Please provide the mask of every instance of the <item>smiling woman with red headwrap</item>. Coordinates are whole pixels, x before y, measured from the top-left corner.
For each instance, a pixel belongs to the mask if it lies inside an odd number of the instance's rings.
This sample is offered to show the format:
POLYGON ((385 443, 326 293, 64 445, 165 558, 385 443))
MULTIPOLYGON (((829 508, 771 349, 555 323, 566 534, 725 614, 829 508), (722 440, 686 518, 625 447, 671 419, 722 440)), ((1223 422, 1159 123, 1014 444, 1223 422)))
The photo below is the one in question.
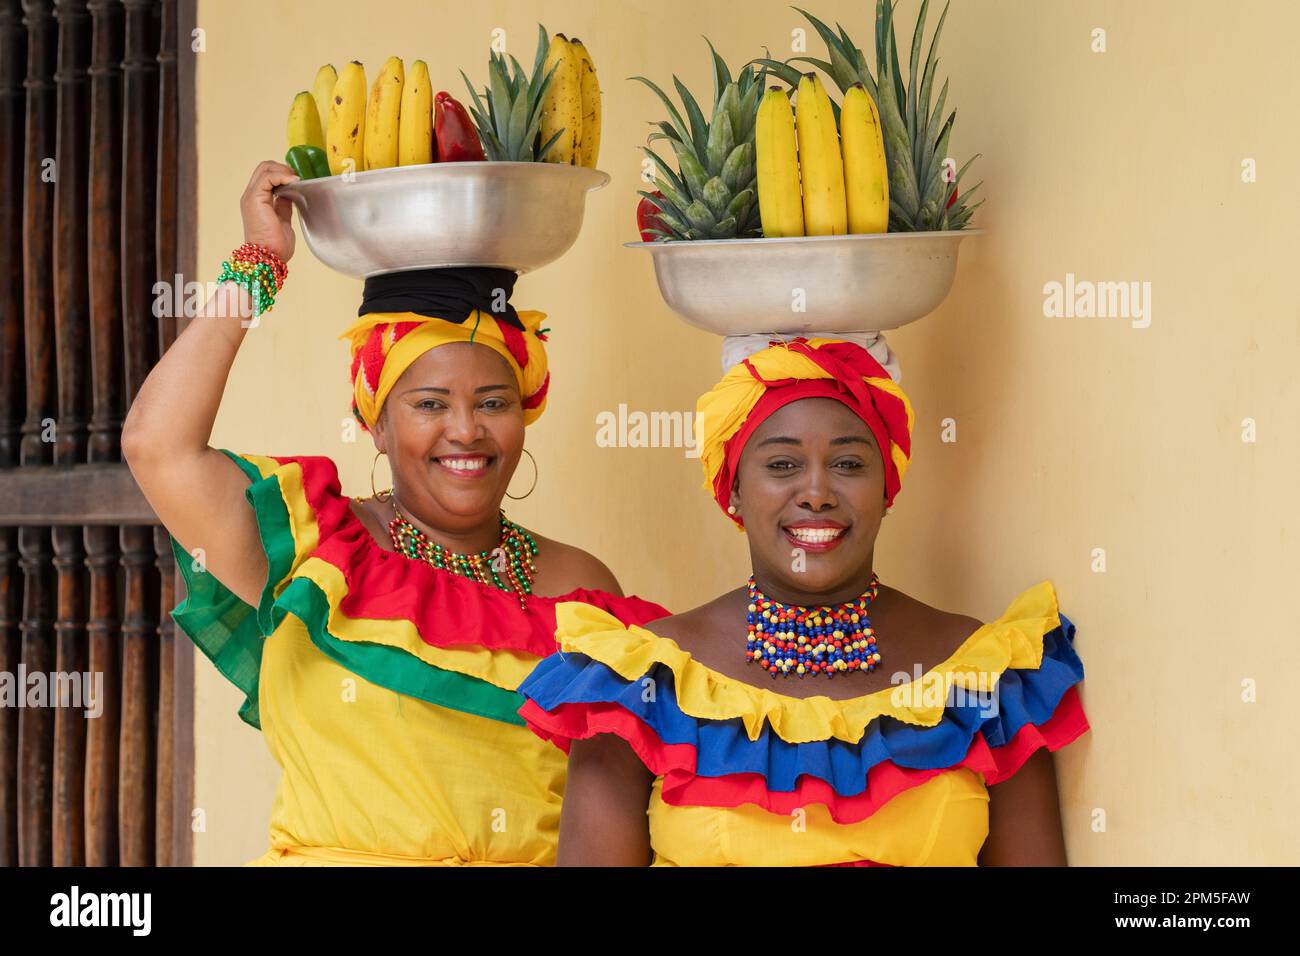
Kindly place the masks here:
POLYGON ((911 461, 912 408, 896 379, 871 351, 889 352, 880 337, 870 347, 829 337, 776 342, 736 362, 698 404, 706 486, 748 539, 753 572, 747 584, 683 614, 630 626, 598 608, 565 603, 557 611, 559 653, 544 660, 519 688, 527 700, 521 712, 534 731, 571 753, 559 853, 560 864, 688 865, 964 865, 1064 863, 1064 850, 1051 755, 1088 728, 1075 688, 1084 671, 1072 645, 1074 625, 1058 611, 1055 592, 1046 580, 1024 592, 991 624, 938 610, 878 581, 874 557, 877 534, 911 461))
MULTIPOLYGON (((517 685, 541 658, 554 651, 555 607, 561 600, 586 602, 619 620, 642 623, 667 612, 652 603, 623 596, 610 572, 590 554, 530 532, 509 520, 500 508, 524 448, 524 429, 543 413, 549 382, 541 312, 517 312, 508 302, 515 275, 499 269, 447 269, 369 278, 358 320, 344 335, 352 347, 352 412, 390 461, 394 487, 357 500, 342 494, 336 465, 326 456, 250 456, 208 446, 214 418, 253 306, 263 301, 229 280, 219 284, 205 314, 190 323, 147 378, 123 427, 123 449, 141 488, 172 538, 189 596, 173 613, 178 625, 246 696, 239 716, 261 731, 284 772, 271 814, 270 850, 256 862, 284 864, 550 864, 554 861, 565 768, 563 755, 524 729, 517 685)), ((246 240, 279 283, 295 245, 287 202, 273 199, 272 186, 296 178, 282 163, 262 163, 242 199, 246 240)))
POLYGON ((755 429, 781 407, 804 398, 827 397, 843 403, 865 422, 877 447, 890 451, 883 459, 886 508, 892 504, 910 460, 911 437, 914 415, 906 395, 868 351, 848 341, 829 339, 795 339, 741 360, 726 373, 721 381, 700 399, 698 412, 704 423, 705 440, 700 454, 715 498, 739 526, 744 526, 730 502, 741 453, 755 429))

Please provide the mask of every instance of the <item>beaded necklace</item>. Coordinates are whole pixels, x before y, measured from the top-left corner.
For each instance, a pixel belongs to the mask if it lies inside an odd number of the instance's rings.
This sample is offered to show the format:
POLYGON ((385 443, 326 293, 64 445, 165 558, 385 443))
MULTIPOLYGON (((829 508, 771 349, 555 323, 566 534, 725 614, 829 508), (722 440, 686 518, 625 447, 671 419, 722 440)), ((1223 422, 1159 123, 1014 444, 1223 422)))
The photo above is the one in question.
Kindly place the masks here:
POLYGON ((394 505, 395 516, 388 525, 395 550, 409 558, 423 561, 435 567, 517 595, 521 608, 526 607, 526 596, 532 594, 532 584, 536 571, 534 559, 538 552, 537 543, 527 530, 511 521, 500 511, 501 540, 497 547, 476 553, 459 553, 453 552, 432 541, 409 521, 394 505))
POLYGON ((855 600, 834 606, 812 607, 785 604, 767 597, 757 588, 753 574, 748 578, 747 639, 746 662, 756 662, 773 677, 806 674, 833 676, 838 672, 873 671, 881 659, 867 612, 878 592, 878 576, 873 572, 867 591, 855 600))

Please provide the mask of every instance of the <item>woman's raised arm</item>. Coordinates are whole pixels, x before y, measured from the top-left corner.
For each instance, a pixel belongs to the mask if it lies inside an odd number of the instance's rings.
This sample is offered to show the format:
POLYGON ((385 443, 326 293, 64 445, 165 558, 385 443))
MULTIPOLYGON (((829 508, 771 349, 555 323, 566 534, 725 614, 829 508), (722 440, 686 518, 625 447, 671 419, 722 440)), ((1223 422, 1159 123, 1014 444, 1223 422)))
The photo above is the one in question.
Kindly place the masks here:
MULTIPOLYGON (((255 606, 266 580, 268 568, 252 509, 243 495, 249 480, 236 464, 208 443, 231 367, 252 317, 252 300, 246 289, 232 282, 221 282, 200 313, 192 320, 148 375, 131 406, 122 429, 122 452, 137 482, 161 522, 189 553, 201 548, 206 569, 241 599, 255 606)), ((264 246, 288 263, 295 247, 289 202, 272 196, 272 187, 298 178, 288 166, 269 160, 258 165, 240 202, 246 241, 264 246)))

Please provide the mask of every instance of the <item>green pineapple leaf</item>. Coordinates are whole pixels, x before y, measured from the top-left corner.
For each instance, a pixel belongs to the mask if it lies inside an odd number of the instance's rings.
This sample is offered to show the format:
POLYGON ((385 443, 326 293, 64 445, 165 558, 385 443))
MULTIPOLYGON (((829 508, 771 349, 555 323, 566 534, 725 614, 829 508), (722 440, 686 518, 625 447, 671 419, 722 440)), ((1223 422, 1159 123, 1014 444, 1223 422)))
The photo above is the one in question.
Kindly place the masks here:
POLYGON ((697 151, 701 152, 705 149, 708 139, 708 125, 698 104, 695 99, 681 82, 674 74, 673 81, 684 106, 691 125, 691 135, 697 151))
POLYGON ((693 140, 689 128, 674 105, 664 92, 653 81, 641 76, 634 76, 629 79, 641 82, 651 89, 664 105, 669 114, 670 118, 682 141, 693 140))
POLYGON ((542 162, 552 146, 557 142, 564 131, 563 128, 552 135, 549 140, 538 149, 536 156, 537 161, 542 162))
POLYGON ((738 126, 734 132, 738 142, 744 143, 752 139, 756 128, 758 102, 764 90, 762 83, 755 82, 744 95, 739 106, 738 126))
POLYGON ((550 41, 547 31, 540 23, 538 29, 538 42, 535 54, 533 69, 531 75, 535 77, 540 74, 544 65, 547 53, 549 49, 550 41))
POLYGON ((704 38, 709 47, 712 59, 714 83, 713 103, 717 103, 726 87, 730 85, 732 81, 730 71, 725 62, 718 53, 709 39, 705 36, 704 38))
POLYGON ((792 89, 797 89, 801 73, 798 68, 791 66, 787 63, 766 58, 752 60, 750 64, 760 64, 772 72, 792 89))
POLYGON ((936 143, 943 127, 941 123, 942 111, 945 107, 948 85, 946 81, 940 93, 935 112, 913 152, 914 157, 914 165, 918 172, 918 177, 922 179, 928 179, 933 155, 925 153, 927 145, 936 143))
POLYGON ((720 176, 715 176, 706 183, 702 195, 703 200, 715 219, 721 219, 725 217, 731 197, 731 193, 726 184, 720 176))
POLYGON ((711 114, 706 121, 704 105, 675 75, 672 81, 682 103, 680 107, 660 88, 646 77, 631 77, 651 88, 668 112, 668 120, 653 121, 648 143, 668 142, 676 158, 676 173, 651 146, 642 147, 660 173, 655 181, 663 198, 654 201, 656 209, 665 210, 660 220, 663 236, 656 232, 656 240, 673 241, 760 235, 761 225, 757 204, 754 138, 757 110, 769 70, 749 63, 733 74, 706 36, 711 58, 711 72, 716 94, 711 102, 711 114))
POLYGON ((915 143, 917 138, 918 112, 917 95, 918 91, 917 66, 920 59, 922 42, 924 35, 924 23, 929 0, 922 0, 918 21, 913 33, 911 49, 909 55, 909 79, 906 91, 906 111, 905 116, 911 141, 915 143))
POLYGON ((797 56, 790 58, 790 62, 805 62, 820 70, 833 78, 838 86, 839 80, 831 63, 811 56, 797 56))
POLYGON ((724 163, 721 172, 721 176, 728 189, 734 193, 742 190, 749 180, 749 171, 753 169, 755 164, 754 143, 743 142, 734 148, 724 163))
POLYGON ((702 194, 705 185, 709 178, 708 171, 690 146, 684 143, 674 142, 673 147, 683 179, 691 196, 696 197, 702 194))
POLYGON ((725 160, 735 146, 734 135, 729 113, 722 108, 715 113, 709 132, 705 166, 712 177, 720 173, 725 160))
POLYGON ((653 150, 643 147, 643 150, 656 166, 660 177, 667 180, 671 185, 671 190, 660 190, 666 192, 672 192, 680 195, 686 193, 686 186, 677 173, 653 150))
POLYGON ((795 10, 811 23, 824 41, 830 52, 841 46, 839 37, 821 20, 801 8, 794 6, 795 10))
POLYGON ((709 238, 716 239, 731 239, 736 237, 737 229, 737 219, 734 217, 728 217, 715 225, 711 231, 709 238))

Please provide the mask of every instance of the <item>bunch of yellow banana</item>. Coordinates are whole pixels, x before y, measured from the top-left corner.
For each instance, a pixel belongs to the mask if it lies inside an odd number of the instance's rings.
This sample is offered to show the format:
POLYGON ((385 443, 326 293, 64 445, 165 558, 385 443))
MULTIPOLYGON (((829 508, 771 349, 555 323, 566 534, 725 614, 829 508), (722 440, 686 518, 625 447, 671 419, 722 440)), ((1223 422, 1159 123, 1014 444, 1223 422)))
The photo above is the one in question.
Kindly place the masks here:
POLYGON ((432 111, 433 95, 427 64, 422 60, 415 60, 402 88, 398 125, 398 139, 397 164, 402 166, 427 164, 435 161, 433 115, 432 111))
POLYGON ((365 67, 357 60, 345 65, 332 90, 326 132, 327 157, 331 174, 338 175, 347 172, 359 172, 365 169, 364 154, 366 91, 365 67))
POLYGON ((794 112, 788 95, 777 87, 765 92, 758 109, 755 131, 756 165, 760 213, 763 235, 770 238, 804 236, 805 230, 794 112))
POLYGON ((288 121, 287 135, 289 146, 304 145, 324 149, 325 143, 320 113, 315 99, 312 93, 304 91, 297 94, 291 105, 288 121))
POLYGON ((424 164, 434 162, 433 97, 427 65, 421 59, 414 62, 408 76, 399 57, 388 58, 368 95, 364 66, 358 61, 349 62, 338 75, 331 64, 320 67, 311 90, 298 93, 291 106, 287 130, 289 146, 308 145, 325 151, 330 175, 403 165, 424 164))
POLYGON ((595 168, 598 159, 601 133, 601 98, 595 67, 584 45, 577 37, 571 40, 558 33, 551 40, 542 68, 543 77, 555 68, 541 105, 540 140, 544 145, 558 134, 557 138, 542 161, 595 168))
MULTIPOLYGON (((400 166, 424 164, 457 156, 454 150, 443 156, 444 136, 462 149, 458 160, 484 158, 478 136, 464 110, 445 93, 438 94, 440 109, 445 97, 458 114, 449 118, 445 135, 441 110, 435 123, 435 101, 425 61, 415 60, 408 75, 399 57, 389 57, 368 93, 365 69, 361 62, 351 61, 338 73, 328 64, 319 69, 311 90, 298 93, 291 106, 287 130, 290 152, 301 145, 322 151, 330 175, 400 166)), ((601 135, 601 98, 595 67, 582 41, 559 34, 549 40, 542 30, 537 56, 545 52, 541 76, 555 69, 541 102, 538 124, 541 144, 555 138, 543 161, 595 168, 598 159, 601 135)), ((540 77, 527 77, 515 95, 525 98, 521 110, 528 115, 535 115, 540 77)), ((511 108, 502 119, 509 125, 520 109, 511 108)))
MULTIPOLYGON (((329 118, 334 91, 337 81, 337 74, 333 65, 327 63, 318 70, 310 92, 315 104, 319 117, 320 128, 322 132, 328 128, 329 118)), ((291 146, 295 145, 292 141, 292 126, 290 132, 291 146)))
POLYGON ((792 110, 788 94, 776 88, 768 91, 759 105, 755 131, 756 163, 761 221, 765 237, 814 236, 886 232, 888 223, 888 179, 880 121, 872 98, 860 85, 849 90, 841 111, 839 131, 827 92, 816 75, 809 72, 799 82, 797 108, 792 110))
POLYGON ((828 95, 816 75, 811 73, 804 75, 799 83, 796 116, 800 170, 802 176, 804 217, 806 234, 812 236, 847 234, 847 213, 844 182, 844 170, 834 116, 828 95))
POLYGON ((403 64, 400 58, 389 56, 371 89, 366 108, 363 152, 366 170, 389 168, 397 165, 399 113, 405 76, 403 64))
POLYGON ((849 233, 854 234, 887 232, 889 216, 889 182, 881 122, 874 99, 859 82, 847 90, 841 110, 840 122, 849 233))

